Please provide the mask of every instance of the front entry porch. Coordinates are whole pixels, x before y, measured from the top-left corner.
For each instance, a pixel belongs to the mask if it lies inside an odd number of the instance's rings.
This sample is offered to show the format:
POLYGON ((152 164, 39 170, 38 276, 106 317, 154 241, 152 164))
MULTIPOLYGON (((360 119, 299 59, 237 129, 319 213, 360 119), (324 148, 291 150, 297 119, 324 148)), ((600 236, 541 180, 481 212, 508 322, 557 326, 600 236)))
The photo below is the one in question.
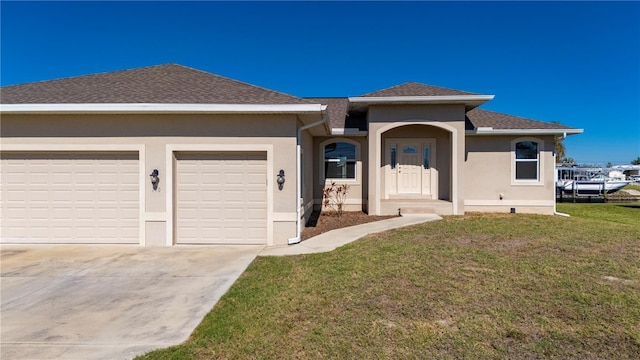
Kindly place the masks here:
POLYGON ((444 200, 434 200, 421 197, 414 197, 402 196, 381 200, 380 209, 381 215, 416 214, 427 214, 448 215, 452 215, 454 214, 452 202, 444 200))
POLYGON ((461 176, 464 165, 464 122, 424 121, 416 122, 408 121, 388 123, 370 123, 369 152, 370 164, 380 164, 369 168, 369 214, 390 215, 416 213, 446 215, 456 215, 464 213, 461 176))

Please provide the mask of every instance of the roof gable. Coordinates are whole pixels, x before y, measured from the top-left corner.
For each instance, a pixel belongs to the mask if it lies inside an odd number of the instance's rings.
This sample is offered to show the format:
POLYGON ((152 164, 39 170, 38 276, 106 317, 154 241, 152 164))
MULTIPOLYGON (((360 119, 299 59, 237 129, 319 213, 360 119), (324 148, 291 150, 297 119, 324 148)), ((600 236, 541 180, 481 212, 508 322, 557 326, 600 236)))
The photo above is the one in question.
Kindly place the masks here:
POLYGON ((415 82, 408 82, 401 84, 384 89, 361 95, 361 97, 384 97, 407 96, 439 96, 462 95, 477 95, 479 94, 468 92, 423 84, 415 82))
POLYGON ((0 102, 4 104, 97 103, 162 103, 185 104, 309 104, 310 102, 294 96, 278 92, 177 64, 161 65, 120 71, 81 76, 2 87, 0 95, 0 102))

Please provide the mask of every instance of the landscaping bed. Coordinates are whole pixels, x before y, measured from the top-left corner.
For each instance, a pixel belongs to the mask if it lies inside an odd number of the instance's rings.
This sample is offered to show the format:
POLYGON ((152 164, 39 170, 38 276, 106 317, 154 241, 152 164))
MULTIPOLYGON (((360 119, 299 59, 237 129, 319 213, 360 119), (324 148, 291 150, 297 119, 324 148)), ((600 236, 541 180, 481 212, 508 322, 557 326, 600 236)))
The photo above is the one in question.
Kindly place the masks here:
POLYGON ((377 221, 392 218, 398 216, 379 216, 369 215, 363 212, 344 212, 339 216, 337 212, 331 211, 319 212, 321 211, 314 211, 302 232, 301 238, 303 241, 310 238, 328 231, 341 228, 377 221))

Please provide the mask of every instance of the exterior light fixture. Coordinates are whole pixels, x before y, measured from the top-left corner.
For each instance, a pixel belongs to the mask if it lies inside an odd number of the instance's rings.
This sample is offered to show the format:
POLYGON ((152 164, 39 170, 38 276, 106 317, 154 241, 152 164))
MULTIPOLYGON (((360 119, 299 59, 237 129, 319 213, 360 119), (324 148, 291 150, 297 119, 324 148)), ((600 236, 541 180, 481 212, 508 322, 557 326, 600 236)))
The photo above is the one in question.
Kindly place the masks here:
POLYGON ((277 182, 279 190, 282 190, 285 182, 285 174, 284 170, 280 169, 278 174, 277 177, 277 182))
POLYGON ((149 175, 151 179, 151 183, 154 191, 157 190, 159 182, 159 171, 156 169, 154 169, 150 175, 149 175))

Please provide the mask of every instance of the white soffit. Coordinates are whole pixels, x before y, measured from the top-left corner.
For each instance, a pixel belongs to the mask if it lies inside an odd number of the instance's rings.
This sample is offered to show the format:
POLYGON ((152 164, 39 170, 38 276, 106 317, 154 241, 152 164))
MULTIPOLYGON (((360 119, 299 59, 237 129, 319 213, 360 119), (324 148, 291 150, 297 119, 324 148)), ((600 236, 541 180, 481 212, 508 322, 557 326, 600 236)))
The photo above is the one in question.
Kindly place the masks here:
POLYGON ((326 110, 326 106, 319 104, 177 104, 135 103, 99 103, 73 104, 0 104, 0 112, 5 114, 18 113, 46 113, 50 114, 61 113, 144 113, 150 114, 171 113, 194 113, 215 114, 238 113, 276 114, 289 113, 295 114, 306 113, 319 113, 326 110))

